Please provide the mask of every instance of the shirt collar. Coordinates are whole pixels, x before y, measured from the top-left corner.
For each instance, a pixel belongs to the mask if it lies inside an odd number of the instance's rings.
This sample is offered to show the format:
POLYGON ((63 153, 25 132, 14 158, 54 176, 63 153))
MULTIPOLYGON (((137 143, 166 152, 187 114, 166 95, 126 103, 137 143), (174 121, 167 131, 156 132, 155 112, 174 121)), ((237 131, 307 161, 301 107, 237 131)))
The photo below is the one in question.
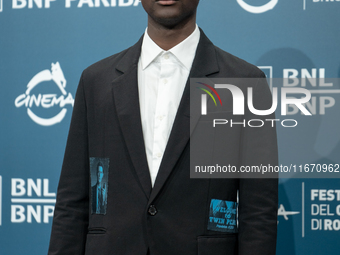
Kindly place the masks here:
POLYGON ((186 69, 190 70, 195 54, 199 40, 200 36, 200 32, 197 25, 196 25, 195 29, 192 34, 180 43, 167 51, 165 51, 156 44, 149 36, 146 30, 144 34, 141 53, 141 61, 143 70, 160 55, 164 52, 170 52, 183 64, 186 69))

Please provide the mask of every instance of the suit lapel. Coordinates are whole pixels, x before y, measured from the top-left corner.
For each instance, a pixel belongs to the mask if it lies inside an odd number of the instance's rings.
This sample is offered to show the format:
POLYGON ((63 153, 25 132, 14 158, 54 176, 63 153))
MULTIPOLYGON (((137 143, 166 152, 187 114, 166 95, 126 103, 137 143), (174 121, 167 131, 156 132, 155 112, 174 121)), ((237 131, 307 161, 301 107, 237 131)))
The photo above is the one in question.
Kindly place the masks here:
POLYGON ((215 47, 202 31, 200 29, 200 39, 192 67, 189 76, 176 116, 165 151, 155 183, 151 193, 149 203, 153 201, 162 188, 180 157, 184 149, 187 145, 191 134, 199 118, 199 114, 194 114, 194 116, 190 116, 190 78, 202 78, 217 72, 219 71, 216 55, 215 47), (194 118, 192 121, 192 127, 190 127, 190 117, 194 118))
POLYGON ((143 136, 140 113, 138 89, 137 67, 142 41, 142 37, 137 43, 129 49, 116 67, 117 71, 122 74, 112 82, 113 86, 113 95, 122 132, 135 170, 135 173, 147 198, 149 198, 152 188, 150 175, 148 167, 143 136))

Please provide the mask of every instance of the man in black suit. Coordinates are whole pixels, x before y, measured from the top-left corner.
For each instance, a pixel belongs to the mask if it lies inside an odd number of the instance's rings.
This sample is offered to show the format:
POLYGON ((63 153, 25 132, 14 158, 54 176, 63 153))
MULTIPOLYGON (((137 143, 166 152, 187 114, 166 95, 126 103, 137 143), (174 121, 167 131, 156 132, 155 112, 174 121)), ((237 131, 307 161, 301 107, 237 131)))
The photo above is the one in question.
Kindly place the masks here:
MULTIPOLYGON (((143 37, 132 47, 92 65, 83 72, 77 92, 66 150, 59 185, 49 250, 49 254, 122 255, 210 255, 235 254, 244 255, 268 255, 275 254, 276 241, 277 179, 191 179, 189 171, 190 165, 190 101, 189 78, 255 78, 258 82, 254 86, 254 100, 257 104, 257 109, 268 109, 272 103, 268 84, 262 81, 265 76, 259 69, 215 47, 196 25, 196 11, 199 0, 141 0, 148 15, 148 28, 143 37), (90 173, 94 171, 89 158, 107 162, 107 206, 105 215, 90 210, 95 202, 91 195, 90 173)), ((232 129, 223 138, 228 144, 225 155, 225 161, 238 166, 244 165, 277 164, 277 150, 275 129, 267 126, 258 129, 239 126, 232 129)), ((261 116, 257 118, 274 118, 274 116, 261 116)), ((250 114, 247 110, 244 118, 249 118, 250 114)))
POLYGON ((107 198, 107 185, 106 181, 103 180, 104 174, 104 170, 103 166, 100 161, 97 166, 96 171, 97 180, 96 184, 91 187, 92 191, 91 193, 92 209, 92 213, 101 214, 105 214, 106 212, 107 198))

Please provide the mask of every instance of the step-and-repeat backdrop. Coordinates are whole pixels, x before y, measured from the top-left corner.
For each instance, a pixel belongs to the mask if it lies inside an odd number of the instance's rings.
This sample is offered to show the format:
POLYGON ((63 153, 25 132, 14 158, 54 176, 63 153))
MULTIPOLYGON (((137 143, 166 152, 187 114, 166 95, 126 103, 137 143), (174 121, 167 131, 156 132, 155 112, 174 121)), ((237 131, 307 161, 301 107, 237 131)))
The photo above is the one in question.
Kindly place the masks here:
MULTIPOLYGON (((135 43, 144 32, 147 22, 146 15, 139 0, 0 0, 0 119, 1 123, 0 142, 0 254, 46 254, 48 246, 57 187, 76 89, 82 70, 94 62, 118 52, 135 43)), ((340 39, 339 26, 340 0, 200 0, 197 23, 217 46, 258 66, 270 77, 293 79, 290 87, 302 87, 311 91, 311 99, 305 106, 313 115, 306 119, 297 108, 290 108, 287 114, 289 118, 299 120, 298 126, 290 129, 278 124, 280 164, 306 170, 306 163, 309 168, 314 166, 315 170, 337 166, 340 162, 340 89, 338 83, 327 81, 328 78, 338 78, 340 74, 340 39), (314 82, 294 84, 294 78, 315 78, 314 82)), ((280 179, 280 193, 278 209, 278 239, 277 254, 338 254, 340 231, 340 179, 308 178, 280 179)))

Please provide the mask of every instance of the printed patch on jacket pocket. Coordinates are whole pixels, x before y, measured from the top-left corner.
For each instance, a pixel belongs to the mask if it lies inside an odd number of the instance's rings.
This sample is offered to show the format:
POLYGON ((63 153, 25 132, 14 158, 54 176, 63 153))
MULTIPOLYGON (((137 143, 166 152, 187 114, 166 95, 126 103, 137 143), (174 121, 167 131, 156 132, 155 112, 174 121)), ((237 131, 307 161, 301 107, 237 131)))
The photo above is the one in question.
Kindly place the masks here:
POLYGON ((209 214, 208 225, 207 229, 210 230, 222 232, 237 233, 237 203, 233 201, 228 201, 215 199, 211 199, 209 214))
POLYGON ((108 191, 108 185, 109 163, 109 158, 104 158, 90 157, 90 166, 91 188, 91 214, 106 214, 107 203, 108 191))

